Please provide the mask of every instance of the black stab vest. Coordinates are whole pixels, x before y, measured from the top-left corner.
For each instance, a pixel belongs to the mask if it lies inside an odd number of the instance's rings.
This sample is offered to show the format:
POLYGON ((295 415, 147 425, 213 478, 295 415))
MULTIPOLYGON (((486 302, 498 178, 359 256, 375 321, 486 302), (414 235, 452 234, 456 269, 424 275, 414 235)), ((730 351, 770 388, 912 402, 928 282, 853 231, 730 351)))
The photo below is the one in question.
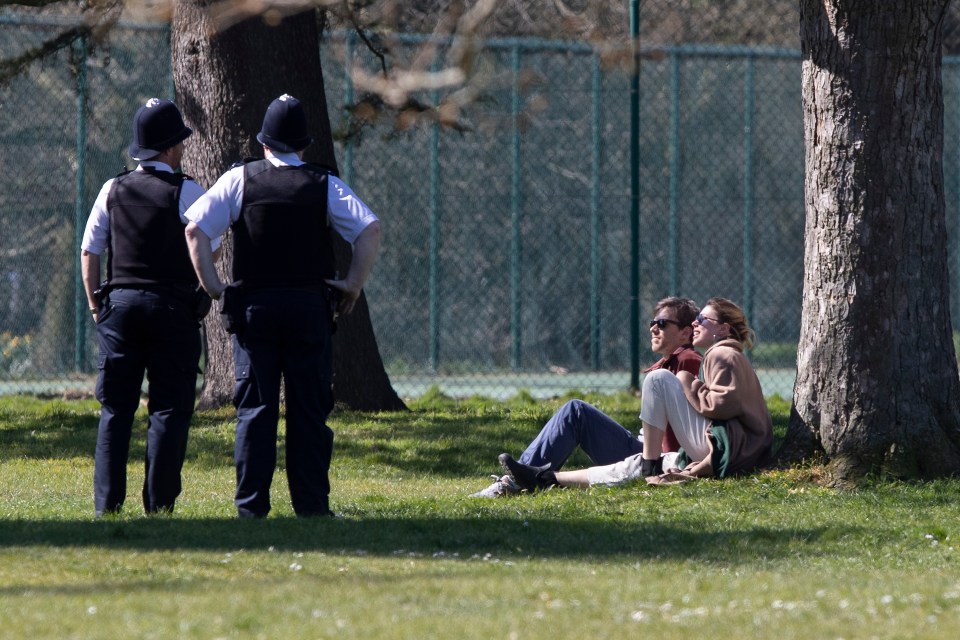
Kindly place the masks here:
POLYGON ((244 184, 241 214, 232 227, 234 234, 233 279, 236 284, 248 289, 285 287, 294 288, 324 288, 324 280, 334 276, 335 264, 328 226, 327 197, 328 182, 326 170, 309 165, 275 167, 267 159, 248 162, 244 167, 244 184))
POLYGON ((142 171, 128 171, 117 176, 111 186, 107 201, 110 223, 110 249, 107 264, 108 283, 114 286, 134 285, 184 285, 195 286, 198 282, 190 258, 179 210, 179 201, 184 175, 146 168, 142 171))

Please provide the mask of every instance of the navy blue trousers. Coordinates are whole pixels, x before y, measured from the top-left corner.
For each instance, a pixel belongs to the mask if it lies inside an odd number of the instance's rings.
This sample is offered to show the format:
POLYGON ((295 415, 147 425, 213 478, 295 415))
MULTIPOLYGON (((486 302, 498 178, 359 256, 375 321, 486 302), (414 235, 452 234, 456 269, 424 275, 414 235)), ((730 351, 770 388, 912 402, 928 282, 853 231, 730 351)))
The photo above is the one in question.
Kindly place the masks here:
POLYGON ((235 456, 237 486, 235 504, 241 517, 265 517, 271 509, 270 489, 276 464, 281 378, 285 389, 286 428, 285 465, 292 506, 298 516, 329 515, 329 471, 333 448, 333 432, 325 423, 334 405, 332 389, 332 330, 326 301, 322 293, 280 289, 245 292, 245 315, 243 324, 233 336, 233 352, 236 372, 235 405, 237 412, 235 456))
POLYGON ((142 494, 145 512, 172 510, 181 489, 181 473, 186 451, 189 425, 194 410, 199 359, 202 347, 199 326, 189 302, 166 293, 125 288, 111 291, 107 305, 101 309, 98 319, 99 368, 95 397, 102 403, 95 455, 94 488, 96 514, 119 511, 125 500, 127 485, 126 472, 134 414, 139 406, 141 389, 145 372, 148 380, 148 423, 146 436, 145 477, 142 494))
POLYGON ((578 446, 586 453, 595 465, 603 465, 615 463, 642 452, 643 443, 629 431, 597 408, 581 400, 573 400, 564 404, 550 419, 520 457, 520 462, 535 466, 541 466, 549 463, 554 471, 559 470, 578 446))

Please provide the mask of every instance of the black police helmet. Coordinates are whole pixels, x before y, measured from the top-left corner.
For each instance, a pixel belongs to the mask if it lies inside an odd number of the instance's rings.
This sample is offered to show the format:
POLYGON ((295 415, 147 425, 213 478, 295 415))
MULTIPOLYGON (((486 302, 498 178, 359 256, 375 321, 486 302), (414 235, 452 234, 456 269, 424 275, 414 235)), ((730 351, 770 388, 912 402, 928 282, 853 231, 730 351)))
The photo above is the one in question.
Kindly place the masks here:
POLYGON ((129 156, 136 160, 150 160, 165 150, 178 144, 193 133, 192 129, 185 126, 181 114, 172 101, 152 97, 146 104, 138 109, 133 120, 133 140, 128 149, 129 156))
POLYGON ((304 149, 312 143, 313 139, 308 135, 305 111, 299 101, 288 94, 284 94, 271 102, 265 113, 261 130, 255 137, 261 144, 275 151, 282 152, 296 152, 304 149))

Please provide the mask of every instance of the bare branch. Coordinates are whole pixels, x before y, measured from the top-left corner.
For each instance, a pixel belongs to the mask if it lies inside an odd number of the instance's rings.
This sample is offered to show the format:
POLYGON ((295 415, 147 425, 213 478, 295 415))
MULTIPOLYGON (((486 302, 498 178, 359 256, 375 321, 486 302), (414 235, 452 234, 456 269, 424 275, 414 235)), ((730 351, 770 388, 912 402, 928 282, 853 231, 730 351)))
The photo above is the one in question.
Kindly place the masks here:
POLYGON ((560 16, 564 18, 569 18, 577 16, 577 12, 576 12, 569 8, 563 0, 553 0, 553 4, 557 9, 560 16))
POLYGON ((453 3, 446 17, 438 22, 433 35, 439 35, 453 27, 454 39, 446 58, 445 68, 430 71, 425 69, 434 59, 436 45, 432 42, 425 45, 415 57, 409 69, 387 72, 386 66, 382 64, 382 74, 371 74, 357 64, 351 71, 351 77, 356 86, 362 90, 379 96, 387 106, 405 113, 405 122, 414 114, 421 116, 428 114, 447 126, 462 127, 455 122, 463 106, 474 99, 480 92, 476 85, 482 77, 477 74, 476 60, 482 48, 482 42, 477 32, 498 5, 498 0, 480 0, 471 7, 461 12, 462 3, 453 3), (410 95, 420 91, 442 91, 452 91, 451 95, 441 102, 436 111, 410 107, 414 102, 410 95))
POLYGON ((210 7, 209 14, 214 28, 219 31, 223 31, 240 22, 254 16, 261 16, 265 23, 269 25, 278 25, 284 17, 297 14, 310 9, 332 7, 338 5, 342 0, 221 0, 210 7))
POLYGON ((354 11, 349 11, 349 19, 353 27, 355 32, 361 39, 370 51, 379 59, 382 73, 387 76, 386 53, 385 48, 380 45, 378 38, 376 43, 368 34, 366 29, 359 23, 357 15, 354 11))
POLYGON ((12 58, 0 60, 0 85, 6 84, 14 77, 25 71, 31 63, 45 58, 69 46, 78 39, 87 36, 96 39, 111 28, 119 18, 123 6, 121 0, 100 0, 90 4, 88 8, 80 10, 75 16, 76 21, 72 24, 68 24, 65 30, 12 58))
MULTIPOLYGON (((366 94, 357 104, 348 107, 351 116, 343 137, 358 141, 365 126, 373 124, 389 113, 394 113, 394 131, 404 131, 423 119, 460 132, 470 129, 460 119, 462 108, 480 99, 488 77, 481 72, 477 61, 483 46, 480 31, 501 0, 479 0, 469 8, 463 0, 457 0, 450 3, 438 17, 433 30, 433 37, 426 42, 413 57, 406 69, 395 67, 388 71, 383 51, 378 47, 367 46, 381 59, 381 73, 371 73, 358 64, 349 71, 354 84, 366 94), (435 62, 438 43, 447 34, 453 38, 442 68, 432 69, 435 62), (425 104, 413 97, 418 91, 448 92, 436 106, 425 104)), ((347 16, 362 39, 367 32, 358 23, 356 14, 352 12, 347 16)))
POLYGON ((437 47, 436 42, 446 36, 450 36, 456 32, 456 26, 463 11, 462 3, 451 3, 447 11, 439 16, 432 32, 432 38, 423 45, 411 63, 411 68, 418 69, 425 69, 432 65, 435 59, 437 47))
POLYGON ((416 91, 448 89, 462 85, 465 78, 463 70, 455 67, 451 67, 435 72, 413 71, 396 71, 390 77, 369 74, 360 67, 356 67, 350 72, 355 85, 360 89, 377 94, 389 105, 393 107, 401 107, 406 103, 410 94, 416 91))
POLYGON ((62 4, 63 0, 0 0, 0 6, 23 7, 42 8, 54 4, 62 4))
POLYGON ((44 58, 68 46, 81 37, 90 33, 91 29, 85 25, 71 28, 14 58, 0 60, 0 85, 4 85, 21 73, 33 62, 44 58))
POLYGON ((451 66, 460 67, 467 77, 471 74, 476 56, 482 47, 482 43, 478 33, 481 26, 489 17, 498 4, 498 0, 478 0, 475 5, 466 12, 460 19, 457 26, 457 36, 448 55, 451 66))

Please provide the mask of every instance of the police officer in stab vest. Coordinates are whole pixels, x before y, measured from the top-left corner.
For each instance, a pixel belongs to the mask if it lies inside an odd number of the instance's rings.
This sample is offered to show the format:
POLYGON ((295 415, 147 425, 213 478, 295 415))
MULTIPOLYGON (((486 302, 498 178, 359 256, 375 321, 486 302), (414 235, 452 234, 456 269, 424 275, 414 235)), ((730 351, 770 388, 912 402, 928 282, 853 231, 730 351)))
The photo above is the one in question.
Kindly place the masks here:
MULTIPOLYGON (((95 201, 84 232, 81 255, 82 276, 99 343, 99 373, 96 389, 101 411, 95 457, 94 491, 96 516, 120 511, 126 495, 126 469, 133 419, 140 402, 140 393, 145 371, 148 379, 148 426, 146 436, 145 478, 142 495, 145 512, 171 511, 181 490, 181 473, 194 404, 201 343, 198 317, 206 312, 183 236, 186 210, 204 193, 199 184, 176 172, 184 151, 184 141, 191 133, 173 102, 152 98, 136 112, 133 122, 133 140, 127 152, 140 166, 106 182, 95 201), (100 287, 101 255, 107 251, 106 279, 100 287)), ((219 237, 213 246, 219 251, 219 237)))
POLYGON ((191 257, 203 286, 213 298, 220 298, 224 322, 232 337, 236 379, 235 402, 237 417, 235 452, 237 482, 235 502, 240 517, 264 518, 271 509, 270 488, 276 464, 281 375, 286 388, 286 470, 293 510, 300 516, 330 516, 328 473, 332 454, 333 432, 325 422, 334 405, 332 383, 333 298, 339 298, 339 312, 350 313, 373 266, 380 244, 380 221, 345 183, 321 168, 302 162, 303 151, 310 143, 304 109, 294 97, 285 94, 269 104, 257 139, 263 146, 265 159, 249 161, 229 170, 187 213, 186 233, 191 257), (214 267, 210 241, 232 227, 234 234, 232 283, 225 287, 214 267), (336 279, 329 225, 354 247, 347 277, 336 279))

